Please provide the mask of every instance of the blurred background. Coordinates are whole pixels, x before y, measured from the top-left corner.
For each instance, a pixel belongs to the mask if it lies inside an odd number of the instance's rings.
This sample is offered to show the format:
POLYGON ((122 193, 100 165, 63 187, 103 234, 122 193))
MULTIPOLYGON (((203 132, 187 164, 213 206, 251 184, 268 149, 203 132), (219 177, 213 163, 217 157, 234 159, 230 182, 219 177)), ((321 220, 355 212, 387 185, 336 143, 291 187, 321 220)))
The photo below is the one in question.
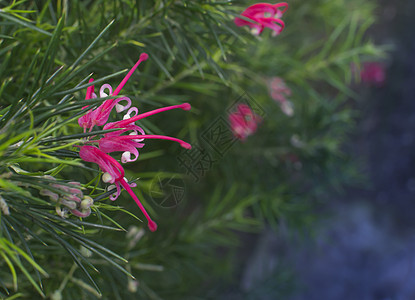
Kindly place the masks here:
POLYGON ((265 230, 258 239, 258 245, 252 253, 255 258, 243 272, 242 286, 253 291, 253 299, 373 299, 381 300, 398 299, 415 299, 415 225, 414 212, 415 174, 414 170, 415 124, 415 55, 414 17, 415 5, 414 1, 378 1, 376 12, 378 20, 367 34, 379 44, 393 45, 388 58, 384 63, 385 81, 378 85, 362 84, 355 88, 362 98, 358 105, 359 115, 347 152, 359 163, 359 168, 366 178, 365 185, 358 187, 348 187, 340 193, 330 193, 330 202, 316 207, 316 211, 322 218, 308 230, 294 233, 282 225, 277 232, 265 230), (268 296, 273 284, 262 275, 275 276, 276 269, 285 270, 288 277, 294 278, 295 286, 291 286, 283 279, 278 286, 291 296, 268 296), (257 285, 260 277, 262 285, 257 285))
MULTIPOLYGON (((415 228, 414 214, 415 173, 412 169, 415 145, 415 34, 415 1, 291 0, 287 11, 277 12, 286 27, 267 27, 260 33, 249 25, 237 26, 235 18, 256 1, 186 1, 166 0, 144 1, 0 1, 0 299, 286 299, 290 300, 315 299, 415 299, 415 228), (191 111, 171 111, 141 120, 139 125, 148 133, 175 136, 192 144, 192 151, 161 141, 146 142, 137 161, 124 165, 127 178, 138 185, 134 190, 158 225, 156 233, 149 232, 141 212, 125 191, 114 203, 97 165, 79 159, 77 146, 83 142, 77 120, 82 113, 88 79, 92 76, 96 82, 96 90, 105 82, 117 85, 142 52, 149 53, 149 59, 142 63, 122 90, 142 112, 187 101, 193 106, 191 111), (77 218, 59 201, 45 197, 45 190, 59 193, 45 176, 52 176, 63 185, 78 180, 84 193, 95 200, 87 217, 77 218), (232 118, 242 117, 241 105, 249 107, 241 134, 232 118)), ((113 111, 110 120, 122 118, 113 111)))

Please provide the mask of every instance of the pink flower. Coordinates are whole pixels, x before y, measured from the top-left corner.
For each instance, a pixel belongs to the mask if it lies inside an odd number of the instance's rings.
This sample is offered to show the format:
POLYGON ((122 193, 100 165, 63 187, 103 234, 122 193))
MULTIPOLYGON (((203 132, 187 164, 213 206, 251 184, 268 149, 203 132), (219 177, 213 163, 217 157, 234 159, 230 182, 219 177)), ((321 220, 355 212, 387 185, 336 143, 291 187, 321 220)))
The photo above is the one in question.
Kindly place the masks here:
POLYGON ((291 96, 291 91, 286 85, 283 79, 279 77, 272 77, 268 82, 268 86, 270 91, 270 95, 272 99, 276 101, 280 106, 280 107, 284 114, 291 116, 294 114, 294 111, 292 102, 285 97, 291 96))
POLYGON ((250 107, 244 104, 239 104, 236 111, 229 115, 229 120, 232 131, 235 137, 243 141, 249 136, 253 134, 257 129, 258 123, 262 120, 261 117, 254 113, 250 108, 250 107))
MULTIPOLYGON (((78 120, 79 125, 84 128, 84 133, 88 128, 90 132, 94 126, 103 126, 103 130, 112 129, 120 129, 116 131, 107 133, 102 136, 96 136, 90 137, 83 143, 90 144, 96 144, 99 146, 85 145, 80 147, 79 155, 84 161, 96 163, 104 173, 102 177, 103 182, 113 184, 109 188, 111 191, 115 185, 116 191, 109 197, 113 201, 117 199, 121 192, 121 185, 134 200, 147 219, 149 229, 154 232, 157 228, 157 224, 152 220, 139 200, 130 187, 136 187, 135 183, 130 185, 124 175, 124 170, 121 164, 109 154, 116 152, 123 152, 120 162, 125 163, 137 160, 139 155, 138 148, 143 148, 145 144, 141 143, 146 139, 157 139, 168 140, 177 142, 186 149, 190 149, 191 145, 179 139, 171 137, 159 135, 146 135, 143 129, 139 126, 135 124, 136 121, 158 113, 173 109, 180 108, 184 110, 190 110, 191 106, 187 103, 157 109, 146 113, 138 114, 138 107, 131 107, 131 101, 128 97, 123 97, 118 99, 110 99, 105 101, 97 108, 90 111, 78 120), (108 118, 114 106, 118 112, 127 111, 122 120, 108 123, 108 118), (120 105, 120 101, 128 101, 125 106, 120 105)), ((104 84, 100 90, 100 97, 113 96, 117 95, 140 63, 148 58, 148 54, 142 53, 138 61, 114 91, 109 84, 104 84), (104 92, 108 89, 108 93, 104 92)), ((86 99, 96 98, 97 97, 94 93, 94 85, 87 88, 86 99)))
POLYGON ((380 86, 384 84, 386 78, 385 69, 384 65, 378 62, 365 62, 361 71, 360 70, 360 75, 362 82, 373 84, 380 86))
POLYGON ((256 35, 260 35, 266 26, 267 27, 273 30, 273 36, 279 35, 285 26, 284 22, 280 19, 288 8, 288 3, 284 2, 275 4, 263 3, 259 3, 249 6, 241 15, 253 21, 253 23, 238 17, 236 17, 234 21, 237 26, 244 26, 246 25, 250 27, 253 34, 256 35))

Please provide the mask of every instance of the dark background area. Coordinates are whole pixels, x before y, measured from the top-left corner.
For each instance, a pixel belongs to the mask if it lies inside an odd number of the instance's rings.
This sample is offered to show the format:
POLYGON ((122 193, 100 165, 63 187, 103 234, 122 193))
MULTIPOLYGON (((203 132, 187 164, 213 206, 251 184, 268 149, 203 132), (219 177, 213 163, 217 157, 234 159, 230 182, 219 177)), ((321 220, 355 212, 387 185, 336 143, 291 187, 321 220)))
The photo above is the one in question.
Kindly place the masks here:
POLYGON ((285 299, 296 300, 347 299, 406 300, 415 299, 415 163, 415 1, 379 1, 378 22, 369 34, 381 45, 390 45, 389 57, 384 61, 386 69, 386 82, 381 86, 368 86, 362 83, 357 89, 361 97, 358 104, 360 113, 356 130, 352 138, 349 152, 359 164, 359 169, 368 181, 360 188, 350 187, 341 195, 333 195, 328 203, 324 204, 316 229, 307 236, 293 234, 282 223, 277 233, 270 230, 264 232, 257 241, 251 257, 245 268, 241 281, 241 289, 247 292, 244 297, 251 299, 285 299))

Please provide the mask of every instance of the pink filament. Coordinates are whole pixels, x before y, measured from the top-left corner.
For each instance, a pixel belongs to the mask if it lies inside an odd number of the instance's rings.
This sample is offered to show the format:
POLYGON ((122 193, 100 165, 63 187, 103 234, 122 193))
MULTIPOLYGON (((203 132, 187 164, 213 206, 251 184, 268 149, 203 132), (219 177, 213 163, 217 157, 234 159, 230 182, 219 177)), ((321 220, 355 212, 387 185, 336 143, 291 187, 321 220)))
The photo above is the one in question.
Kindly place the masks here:
MULTIPOLYGON (((126 83, 132 75, 134 71, 135 71, 142 61, 144 61, 148 59, 148 54, 144 53, 142 53, 139 58, 139 59, 136 63, 130 70, 124 78, 111 95, 114 96, 118 95, 126 83)), ((106 100, 109 102, 106 102, 102 108, 103 111, 111 105, 112 101, 114 101, 114 99, 110 99, 112 100, 106 100)))
MULTIPOLYGON (((86 97, 85 99, 87 100, 91 98, 92 94, 94 91, 94 85, 92 85, 88 87, 87 90, 86 97)), ((95 80, 92 78, 90 78, 89 83, 93 82, 95 80)))
POLYGON ((125 120, 120 121, 106 124, 110 126, 104 126, 104 129, 119 128, 121 128, 129 124, 141 119, 145 118, 149 116, 173 109, 180 108, 187 111, 191 109, 191 105, 188 103, 182 103, 184 104, 170 106, 157 109, 144 113, 135 116, 125 120))
MULTIPOLYGON (((94 91, 94 85, 92 85, 87 88, 87 90, 85 100, 91 99, 92 95, 92 94, 94 91)), ((93 82, 95 80, 92 78, 90 78, 89 83, 93 82)), ((87 105, 83 107, 81 108, 84 109, 88 107, 88 105, 87 105)))
POLYGON ((119 136, 117 139, 123 140, 124 139, 129 139, 127 140, 136 139, 160 139, 174 141, 179 143, 182 147, 187 149, 191 149, 191 145, 189 143, 185 142, 184 141, 173 137, 158 135, 127 135, 123 136, 119 136))
POLYGON ((138 61, 137 62, 131 69, 125 77, 117 87, 112 94, 112 95, 116 96, 121 90, 125 84, 129 79, 133 73, 143 60, 144 61, 148 59, 148 54, 144 53, 143 52, 140 56, 138 61))
POLYGON ((157 224, 152 220, 146 211, 144 207, 138 198, 131 189, 127 182, 123 179, 122 179, 119 181, 124 188, 130 195, 134 200, 139 207, 142 212, 146 218, 148 222, 148 226, 150 230, 150 231, 154 232, 157 228, 157 224))

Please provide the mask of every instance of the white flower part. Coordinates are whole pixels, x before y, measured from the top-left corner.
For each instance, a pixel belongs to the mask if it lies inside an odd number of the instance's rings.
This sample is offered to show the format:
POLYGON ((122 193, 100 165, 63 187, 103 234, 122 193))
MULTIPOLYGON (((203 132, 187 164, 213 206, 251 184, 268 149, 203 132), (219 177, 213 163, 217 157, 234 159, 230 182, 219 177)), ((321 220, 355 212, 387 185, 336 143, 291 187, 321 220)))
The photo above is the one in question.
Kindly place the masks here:
POLYGON ((127 115, 126 113, 123 117, 123 120, 125 120, 137 115, 138 113, 138 108, 136 107, 132 107, 128 110, 127 115), (134 115, 132 116, 131 117, 131 113, 133 113, 134 111, 134 115))
POLYGON ((102 181, 106 183, 111 182, 113 179, 111 175, 107 172, 105 172, 102 177, 102 181))
POLYGON ((305 145, 304 144, 300 139, 300 137, 296 134, 295 134, 291 136, 290 141, 293 146, 297 148, 301 148, 305 145))
MULTIPOLYGON (((133 139, 134 142, 143 142, 144 140, 144 138, 140 139, 133 139)), ((138 132, 135 130, 134 130, 128 135, 138 135, 138 132)), ((143 136, 145 133, 143 132, 145 131, 141 129, 140 132, 143 136)))
POLYGON ((111 185, 107 187, 107 191, 110 191, 114 193, 109 197, 111 199, 109 200, 115 201, 118 197, 121 191, 120 190, 118 186, 118 189, 116 185, 111 185))
POLYGON ((17 148, 21 146, 22 144, 23 146, 23 141, 20 141, 14 144, 10 145, 10 148, 17 148))
POLYGON ((117 103, 115 107, 116 107, 116 111, 119 113, 127 109, 131 106, 131 99, 127 97, 123 97, 118 99, 117 98, 117 103), (127 101, 127 104, 125 106, 118 103, 122 101, 127 101))
POLYGON ((3 197, 0 196, 0 209, 4 215, 10 215, 9 207, 8 206, 6 202, 3 197))
POLYGON ((131 152, 127 151, 126 151, 122 154, 121 161, 123 163, 131 162, 132 161, 131 156, 131 152))
POLYGON ((269 12, 265 12, 264 15, 265 18, 269 18, 273 15, 269 12))
POLYGON ((63 218, 67 218, 68 216, 68 208, 66 207, 61 208, 60 204, 59 206, 58 204, 55 209, 56 209, 56 213, 61 217, 63 218))
POLYGON ((131 249, 135 247, 136 245, 145 234, 146 233, 144 229, 136 226, 130 226, 127 232, 126 237, 129 242, 128 248, 131 249))
POLYGON ((130 293, 134 293, 137 292, 139 286, 139 282, 137 280, 131 279, 129 277, 128 281, 128 285, 127 286, 128 290, 130 293))
POLYGON ((109 95, 111 95, 113 91, 111 85, 107 84, 103 84, 100 89, 100 96, 101 98, 106 97, 109 95), (109 91, 108 95, 105 91, 105 89, 108 89, 109 91))
POLYGON ((137 186, 136 183, 132 182, 133 183, 129 183, 127 178, 125 177, 123 178, 126 183, 131 187, 136 187, 137 186))
POLYGON ((86 209, 90 208, 90 207, 93 203, 94 202, 92 198, 88 196, 84 196, 83 200, 81 201, 80 208, 82 209, 86 209))
POLYGON ((287 101, 282 102, 280 106, 282 111, 282 112, 288 116, 293 116, 294 112, 294 108, 292 102, 287 100, 287 101))
POLYGON ((123 105, 121 105, 117 103, 116 105, 116 109, 117 113, 122 112, 124 110, 125 110, 123 105))
POLYGON ((50 297, 51 299, 52 300, 62 300, 63 298, 62 299, 62 294, 60 290, 55 290, 50 297))
POLYGON ((258 36, 260 32, 260 29, 256 27, 255 27, 251 29, 251 33, 254 35, 258 36))
POLYGON ((92 251, 88 249, 83 246, 81 246, 80 249, 81 254, 85 257, 90 257, 94 254, 93 253, 92 251))

